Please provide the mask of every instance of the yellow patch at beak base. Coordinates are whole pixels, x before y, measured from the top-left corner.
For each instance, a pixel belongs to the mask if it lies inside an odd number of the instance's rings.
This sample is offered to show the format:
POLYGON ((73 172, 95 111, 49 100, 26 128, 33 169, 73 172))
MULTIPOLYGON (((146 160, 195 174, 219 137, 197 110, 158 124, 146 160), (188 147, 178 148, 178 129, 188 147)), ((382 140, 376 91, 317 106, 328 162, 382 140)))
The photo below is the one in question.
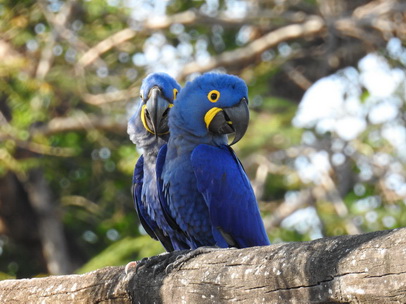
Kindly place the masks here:
POLYGON ((145 114, 146 109, 146 105, 145 104, 142 106, 141 113, 141 120, 145 129, 149 132, 153 134, 154 134, 156 133, 149 128, 147 123, 146 122, 146 112, 145 114))
MULTIPOLYGON (((145 104, 142 106, 141 113, 141 120, 144 127, 148 132, 155 135, 155 132, 149 128, 147 123, 146 120, 146 112, 145 114, 146 109, 146 105, 145 104)), ((169 133, 169 131, 162 133, 158 133, 158 136, 164 135, 169 133)), ((169 107, 170 108, 174 106, 173 104, 170 104, 169 107)))
POLYGON ((206 126, 207 130, 208 129, 211 122, 216 115, 221 111, 223 111, 222 109, 217 107, 213 107, 205 114, 204 119, 206 126))

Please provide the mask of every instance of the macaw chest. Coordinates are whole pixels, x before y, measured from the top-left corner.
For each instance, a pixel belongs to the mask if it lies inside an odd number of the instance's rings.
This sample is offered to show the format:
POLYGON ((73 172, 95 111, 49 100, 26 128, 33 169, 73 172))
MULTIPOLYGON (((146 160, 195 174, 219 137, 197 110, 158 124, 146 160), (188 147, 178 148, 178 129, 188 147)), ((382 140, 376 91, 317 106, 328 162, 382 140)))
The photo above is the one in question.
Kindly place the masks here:
POLYGON ((178 158, 167 166, 167 173, 171 167, 170 174, 166 174, 164 178, 168 190, 167 194, 168 200, 168 206, 172 216, 183 231, 187 231, 188 234, 203 244, 209 246, 214 244, 214 240, 211 231, 211 226, 208 207, 202 194, 198 191, 198 187, 196 178, 190 159, 182 160, 178 158))

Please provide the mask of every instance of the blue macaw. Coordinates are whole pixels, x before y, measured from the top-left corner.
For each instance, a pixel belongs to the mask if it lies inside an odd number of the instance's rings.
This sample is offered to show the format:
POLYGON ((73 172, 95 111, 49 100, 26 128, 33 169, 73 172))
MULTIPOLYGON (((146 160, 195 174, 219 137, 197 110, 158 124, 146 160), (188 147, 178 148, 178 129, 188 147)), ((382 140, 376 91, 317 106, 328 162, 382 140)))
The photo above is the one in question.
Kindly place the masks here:
POLYGON ((133 196, 136 210, 141 223, 146 232, 153 238, 160 241, 167 251, 190 249, 186 242, 186 237, 181 233, 172 229, 165 218, 159 201, 156 176, 156 160, 159 148, 166 143, 169 137, 168 120, 168 115, 169 109, 173 106, 173 102, 181 88, 179 84, 170 76, 164 73, 154 73, 149 75, 143 80, 140 91, 140 101, 133 116, 129 119, 127 131, 131 139, 143 153, 136 163, 133 176, 133 196))
POLYGON ((169 223, 175 231, 183 231, 187 236, 187 244, 193 249, 203 246, 235 247, 240 248, 270 244, 260 214, 254 193, 244 169, 228 143, 227 134, 235 133, 231 145, 239 141, 247 130, 249 118, 248 102, 247 98, 248 90, 245 82, 236 76, 213 73, 207 73, 186 84, 179 94, 169 115, 169 127, 171 135, 167 144, 162 147, 158 155, 157 166, 158 185, 162 208, 169 223))

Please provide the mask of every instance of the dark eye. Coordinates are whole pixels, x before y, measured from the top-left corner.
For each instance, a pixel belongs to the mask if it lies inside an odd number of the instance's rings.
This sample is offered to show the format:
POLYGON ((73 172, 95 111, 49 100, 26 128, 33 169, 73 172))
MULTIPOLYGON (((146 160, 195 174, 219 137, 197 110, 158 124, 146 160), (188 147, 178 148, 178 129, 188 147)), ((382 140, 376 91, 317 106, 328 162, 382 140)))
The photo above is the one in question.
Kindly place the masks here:
POLYGON ((207 96, 210 102, 214 103, 217 102, 220 97, 220 92, 216 90, 212 90, 212 92, 211 90, 207 96))

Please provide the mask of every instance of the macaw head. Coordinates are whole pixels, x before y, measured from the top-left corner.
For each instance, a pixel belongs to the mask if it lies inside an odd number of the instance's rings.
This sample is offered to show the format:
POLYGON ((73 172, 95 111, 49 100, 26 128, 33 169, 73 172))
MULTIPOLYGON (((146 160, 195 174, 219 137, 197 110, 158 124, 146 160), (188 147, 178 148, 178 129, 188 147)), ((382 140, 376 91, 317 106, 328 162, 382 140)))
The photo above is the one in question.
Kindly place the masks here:
POLYGON ((127 131, 132 142, 140 147, 144 146, 144 147, 156 144, 156 140, 159 136, 164 142, 168 140, 169 133, 168 122, 168 115, 169 109, 173 106, 173 102, 181 88, 180 86, 172 77, 165 73, 152 73, 143 80, 140 90, 140 100, 134 113, 128 122, 127 131))
POLYGON ((144 127, 148 132, 153 134, 157 137, 169 133, 168 120, 169 109, 173 106, 173 101, 176 99, 177 95, 181 88, 180 86, 172 77, 165 73, 154 73, 149 75, 143 80, 140 91, 141 107, 140 118, 144 127))
POLYGON ((203 136, 208 133, 212 135, 225 135, 234 133, 234 138, 230 145, 233 145, 241 139, 247 130, 249 120, 248 99, 248 90, 244 81, 236 76, 224 74, 212 73, 206 73, 187 83, 178 96, 173 111, 179 112, 183 127, 188 129, 188 131, 199 136, 203 136))

